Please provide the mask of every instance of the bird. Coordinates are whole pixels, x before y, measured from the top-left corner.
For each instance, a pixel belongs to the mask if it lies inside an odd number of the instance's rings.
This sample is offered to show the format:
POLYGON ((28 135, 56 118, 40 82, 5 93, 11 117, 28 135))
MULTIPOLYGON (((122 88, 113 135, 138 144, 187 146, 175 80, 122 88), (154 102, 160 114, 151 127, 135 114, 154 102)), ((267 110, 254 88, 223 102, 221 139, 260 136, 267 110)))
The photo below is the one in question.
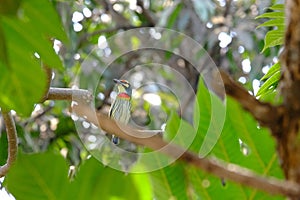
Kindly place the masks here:
MULTIPOLYGON (((132 89, 130 84, 127 80, 123 80, 113 79, 116 85, 117 95, 111 106, 108 114, 110 118, 114 120, 123 124, 128 124, 131 114, 131 103, 132 89)), ((114 135, 112 135, 112 141, 115 145, 119 144, 119 138, 114 135)))

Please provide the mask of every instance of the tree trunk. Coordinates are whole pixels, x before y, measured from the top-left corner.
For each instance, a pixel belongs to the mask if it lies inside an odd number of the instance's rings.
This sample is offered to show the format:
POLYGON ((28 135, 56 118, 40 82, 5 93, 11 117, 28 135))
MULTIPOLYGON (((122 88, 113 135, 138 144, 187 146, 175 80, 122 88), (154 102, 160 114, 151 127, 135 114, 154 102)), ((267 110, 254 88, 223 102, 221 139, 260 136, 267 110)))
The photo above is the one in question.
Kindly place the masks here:
POLYGON ((285 8, 286 20, 286 27, 284 49, 281 56, 282 74, 280 85, 281 92, 284 98, 282 117, 279 126, 273 129, 273 134, 277 137, 279 158, 280 157, 283 170, 287 179, 296 182, 300 185, 300 137, 299 133, 300 121, 300 0, 286 0, 285 8))

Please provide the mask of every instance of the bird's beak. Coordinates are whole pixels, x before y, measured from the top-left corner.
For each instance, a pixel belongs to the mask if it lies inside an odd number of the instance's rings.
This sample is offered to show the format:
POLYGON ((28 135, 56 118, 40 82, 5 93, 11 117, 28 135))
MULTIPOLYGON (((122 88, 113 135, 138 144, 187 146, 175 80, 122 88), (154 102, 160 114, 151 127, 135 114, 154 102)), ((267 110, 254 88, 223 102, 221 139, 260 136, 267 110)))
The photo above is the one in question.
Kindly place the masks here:
POLYGON ((120 84, 121 84, 120 80, 116 79, 113 79, 114 82, 120 84))

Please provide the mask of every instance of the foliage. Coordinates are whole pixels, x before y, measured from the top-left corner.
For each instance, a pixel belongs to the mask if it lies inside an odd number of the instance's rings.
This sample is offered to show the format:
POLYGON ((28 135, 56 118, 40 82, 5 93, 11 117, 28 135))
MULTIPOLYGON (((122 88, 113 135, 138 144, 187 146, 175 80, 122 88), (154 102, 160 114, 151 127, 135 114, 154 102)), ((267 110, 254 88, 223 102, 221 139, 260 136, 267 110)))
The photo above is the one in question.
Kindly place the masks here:
MULTIPOLYGON (((52 81, 52 86, 71 87, 73 79, 78 73, 80 66, 84 66, 87 81, 94 80, 99 82, 95 94, 98 98, 95 106, 102 112, 107 111, 111 99, 110 94, 113 85, 111 79, 123 75, 122 72, 129 71, 136 77, 148 78, 169 87, 164 88, 152 85, 147 88, 137 88, 136 95, 133 99, 133 122, 148 129, 158 129, 167 122, 164 138, 171 141, 177 134, 181 135, 174 142, 196 153, 210 152, 209 156, 214 157, 249 168, 263 175, 272 176, 282 179, 283 177, 275 151, 275 144, 268 131, 258 126, 255 120, 239 106, 237 102, 229 98, 222 101, 207 89, 203 81, 198 81, 199 74, 193 70, 193 66, 177 55, 172 55, 168 52, 145 50, 138 52, 133 51, 111 62, 108 69, 106 65, 106 55, 98 51, 93 51, 101 38, 106 40, 115 34, 137 27, 158 25, 183 32, 202 44, 217 64, 232 73, 234 78, 247 77, 246 87, 251 90, 251 81, 262 74, 260 67, 271 61, 277 50, 272 51, 268 48, 281 43, 282 35, 275 41, 274 37, 283 31, 283 17, 282 6, 278 5, 269 8, 280 12, 265 13, 257 18, 271 18, 259 27, 277 26, 277 30, 272 30, 266 34, 264 29, 254 30, 255 24, 253 19, 268 1, 255 4, 249 2, 232 1, 231 13, 227 10, 227 6, 221 6, 222 1, 167 1, 142 1, 145 5, 134 6, 127 1, 117 1, 112 4, 108 1, 71 1, 26 0, 12 4, 10 0, 0 5, 0 108, 14 110, 23 117, 16 117, 19 141, 21 149, 16 163, 5 180, 5 186, 18 199, 108 199, 170 199, 174 198, 181 199, 253 199, 271 198, 268 194, 230 182, 206 173, 180 162, 176 162, 162 169, 150 173, 125 175, 102 165, 93 158, 88 159, 88 154, 77 135, 75 126, 69 115, 67 103, 49 101, 38 104, 46 89, 46 76, 42 68, 49 67, 54 70, 55 77, 52 81), (211 111, 212 105, 226 111, 223 132, 218 132, 219 121, 214 116, 220 113, 211 111), (197 93, 196 104, 190 103, 189 95, 180 78, 184 77, 197 93), (148 93, 157 94, 161 100, 161 106, 154 106, 142 96, 148 93), (188 100, 182 106, 177 102, 175 96, 168 88, 177 88, 180 92, 178 96, 188 100), (180 72, 180 76, 172 73, 169 68, 159 68, 148 63, 165 63, 180 72), (241 61, 250 58, 253 68, 249 73, 242 70, 241 61), (71 164, 78 170, 73 181, 67 179, 67 171, 71 164), (223 33, 231 38, 231 43, 221 47, 219 36, 223 33), (264 34, 266 35, 263 54, 257 55, 261 48, 264 34), (76 12, 84 18, 78 21, 72 18, 76 12), (195 138, 191 144, 187 143, 186 138, 191 136, 195 138), (184 107, 180 117, 176 113, 180 106, 184 107), (132 68, 139 65, 143 65, 143 71, 139 68, 132 68), (90 69, 97 68, 97 74, 90 69), (4 4, 8 9, 1 9, 4 4), (57 154, 65 154, 64 158, 57 154), (31 114, 30 118, 23 118, 31 114)), ((257 95, 262 95, 273 92, 278 82, 279 63, 274 65, 261 80, 267 80, 257 95)), ((7 154, 5 133, 0 125, 0 162, 4 164, 7 154)), ((131 38, 127 41, 116 41, 110 50, 121 51, 118 47, 130 43, 137 46, 143 42, 136 38, 131 38)), ((180 40, 174 39, 170 45, 174 47, 180 46, 180 40)), ((138 163, 137 167, 148 168, 138 163)), ((133 82, 139 86, 138 81, 133 82)))
POLYGON ((256 95, 256 96, 260 96, 260 98, 264 98, 269 94, 274 92, 277 87, 278 83, 279 82, 281 73, 280 72, 280 63, 278 62, 276 63, 275 63, 261 79, 261 81, 265 81, 258 91, 256 95))
MULTIPOLYGON (((225 161, 247 167, 261 174, 267 175, 279 178, 283 178, 283 174, 280 167, 276 152, 274 153, 275 143, 268 130, 257 126, 257 123, 250 114, 245 112, 234 100, 228 97, 226 103, 227 109, 224 127, 220 137, 209 155, 214 156, 225 161)), ((225 199, 266 199, 271 197, 269 195, 256 190, 244 187, 225 180, 224 186, 220 177, 216 177, 202 172, 190 166, 179 163, 175 163, 170 166, 150 174, 151 178, 155 180, 153 187, 157 188, 158 197, 169 194, 160 199, 167 199, 173 197, 180 199, 216 199, 221 196, 225 199), (167 191, 161 195, 161 191, 167 191)), ((194 142, 188 149, 198 153, 203 142, 205 135, 210 124, 205 122, 213 120, 210 113, 203 115, 200 111, 200 126, 197 130, 174 114, 167 125, 166 134, 174 136, 174 132, 176 133, 176 128, 180 123, 180 128, 178 128, 177 133, 183 132, 191 137, 196 134, 194 142)), ((214 95, 206 90, 204 84, 200 80, 197 96, 202 98, 197 98, 198 104, 201 109, 204 108, 205 112, 209 111, 205 109, 210 101, 210 95, 214 95)), ((211 140, 216 140, 215 135, 211 135, 211 140)), ((274 199, 281 199, 283 198, 273 196, 274 199)))
POLYGON ((68 166, 62 156, 48 152, 43 154, 27 155, 21 154, 18 156, 18 160, 11 172, 6 178, 6 183, 10 192, 12 192, 17 199, 28 199, 32 200, 51 199, 100 199, 124 199, 151 199, 151 188, 147 176, 140 174, 133 174, 125 175, 125 174, 103 166, 93 158, 86 161, 80 168, 75 180, 71 181, 67 178, 68 166))
MULTIPOLYGON (((71 184, 67 178, 67 166, 64 160, 61 156, 48 153, 38 155, 24 155, 20 154, 18 161, 7 177, 6 182, 9 190, 17 197, 22 196, 22 199, 63 199, 80 198, 96 199, 100 196, 109 199, 116 195, 120 198, 126 199, 130 197, 139 196, 148 199, 153 195, 158 199, 168 199, 173 197, 178 199, 207 198, 214 199, 222 195, 225 199, 240 198, 253 198, 257 199, 268 198, 270 195, 226 181, 224 186, 220 178, 209 175, 182 163, 175 163, 162 169, 147 174, 133 175, 125 175, 102 165, 94 159, 89 160, 81 166, 77 175, 71 184), (149 186, 149 175, 153 186, 149 186), (149 190, 153 187, 154 194, 149 190)), ((210 154, 225 161, 241 165, 249 168, 259 173, 272 176, 279 178, 284 178, 280 168, 276 153, 274 151, 274 142, 267 130, 262 128, 258 127, 256 121, 238 105, 239 104, 228 97, 226 105, 228 112, 227 112, 223 131, 217 143, 214 147, 210 154), (242 121, 237 121, 237 119, 245 119, 242 121)), ((166 135, 170 140, 175 136, 174 133, 183 133, 195 136, 194 143, 188 148, 197 153, 202 142, 209 125, 209 123, 202 123, 197 130, 187 122, 181 119, 174 113, 167 124, 166 135)), ((208 92, 202 80, 200 81, 198 91, 198 104, 200 108, 205 108, 210 100, 210 96, 214 94, 208 92)), ((206 115, 201 115, 201 122, 211 121, 211 112, 206 115)), ((182 142, 182 136, 177 143, 182 142)), ((217 139, 212 135, 212 140, 217 139)))
POLYGON ((50 40, 57 38, 67 42, 66 36, 63 30, 57 14, 50 2, 46 0, 39 1, 29 0, 22 2, 18 12, 13 15, 3 13, 1 17, 0 38, 2 51, 0 66, 0 89, 1 93, 0 100, 0 106, 4 109, 13 109, 19 113, 27 116, 32 112, 34 103, 41 100, 46 90, 46 77, 42 66, 47 66, 53 68, 62 69, 62 64, 60 60, 53 50, 50 40), (18 98, 10 98, 17 94, 18 98), (40 7, 43 7, 43 10, 36 10, 40 7), (51 23, 48 16, 52 16, 51 23))
MULTIPOLYGON (((268 12, 261 15, 257 17, 257 19, 262 18, 269 18, 271 19, 258 26, 258 28, 261 27, 275 27, 276 29, 268 31, 265 37, 265 43, 264 47, 262 51, 264 51, 268 48, 283 44, 284 30, 284 5, 282 4, 277 4, 273 6, 268 9, 274 10, 272 12, 268 12)), ((258 91, 256 95, 261 97, 259 98, 261 99, 265 99, 269 96, 274 94, 280 79, 280 63, 278 62, 276 63, 270 67, 269 71, 261 78, 261 81, 265 81, 258 91)))
POLYGON ((268 48, 278 45, 282 45, 283 43, 284 29, 284 5, 282 4, 277 4, 273 6, 268 9, 274 10, 272 12, 268 12, 258 16, 256 19, 264 18, 268 18, 271 19, 267 21, 258 26, 258 28, 261 27, 276 27, 276 29, 268 31, 265 37, 265 43, 264 47, 262 51, 264 51, 268 48))

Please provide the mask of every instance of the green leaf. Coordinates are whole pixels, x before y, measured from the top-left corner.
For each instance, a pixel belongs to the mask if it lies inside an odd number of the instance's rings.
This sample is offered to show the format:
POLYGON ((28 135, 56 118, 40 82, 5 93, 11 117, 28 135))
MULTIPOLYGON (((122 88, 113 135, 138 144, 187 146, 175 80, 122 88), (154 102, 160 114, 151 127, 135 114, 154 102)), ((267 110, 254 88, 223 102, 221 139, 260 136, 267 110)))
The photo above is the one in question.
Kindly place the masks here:
POLYGON ((170 117, 166 126, 166 129, 164 133, 164 138, 168 141, 176 144, 182 147, 183 148, 188 149, 192 142, 193 142, 196 135, 195 129, 186 121, 179 118, 179 117, 174 111, 170 117))
POLYGON ((269 20, 258 26, 257 27, 257 28, 264 27, 276 26, 279 27, 284 27, 284 19, 273 19, 269 20))
POLYGON ((52 4, 51 1, 47 0, 27 0, 23 2, 22 6, 25 12, 25 16, 33 22, 29 22, 31 23, 33 30, 40 30, 40 32, 45 38, 46 36, 48 40, 53 37, 62 41, 63 42, 68 42, 68 39, 66 34, 64 30, 59 16, 52 4), (51 16, 51 19, 48 17, 51 16))
MULTIPOLYGON (((243 145, 240 144, 239 158, 234 157, 238 155, 229 156, 230 160, 229 161, 251 169, 261 174, 265 175, 274 176, 278 178, 283 178, 283 174, 275 151, 276 147, 275 142, 270 133, 267 129, 259 127, 257 121, 253 118, 251 114, 247 112, 240 106, 238 102, 228 97, 227 98, 227 113, 225 127, 221 137, 231 137, 227 135, 236 134, 236 139, 240 139, 243 143, 243 145), (245 151, 248 151, 248 154, 245 154, 245 151)), ((233 140, 230 144, 229 140, 225 145, 232 146, 237 143, 233 140)))
MULTIPOLYGON (((75 199, 85 199, 98 200, 100 196, 102 200, 103 199, 138 199, 147 200, 152 198, 152 196, 150 184, 150 180, 147 174, 129 174, 127 175, 123 172, 112 169, 108 167, 104 167, 100 162, 95 159, 89 159, 80 169, 77 178, 71 184, 73 191, 75 191, 75 199)), ((63 199, 70 199, 68 198, 60 198, 63 199)))
POLYGON ((280 18, 284 19, 284 12, 269 12, 265 13, 256 17, 256 19, 267 18, 273 18, 277 19, 280 18))
POLYGON ((194 107, 194 112, 193 123, 196 130, 197 134, 190 148, 191 150, 196 152, 202 156, 207 155, 215 145, 221 133, 224 122, 226 108, 223 102, 214 94, 209 91, 206 87, 204 82, 202 78, 199 81, 198 86, 195 104, 194 107))
POLYGON ((80 168, 77 176, 74 181, 70 182, 67 177, 68 168, 64 159, 59 155, 55 155, 51 153, 40 154, 28 155, 20 154, 17 161, 5 179, 5 184, 9 191, 14 195, 16 199, 29 200, 54 199, 52 200, 73 199, 86 199, 95 200, 100 198, 103 199, 151 199, 149 180, 146 175, 141 174, 135 175, 125 175, 125 174, 103 166, 102 164, 94 159, 87 160, 80 168))
POLYGON ((176 163, 163 168, 163 169, 158 170, 150 173, 151 181, 152 182, 155 199, 181 199, 179 200, 190 199, 188 196, 188 189, 186 181, 186 178, 183 166, 184 165, 176 163))
POLYGON ((268 32, 267 33, 265 37, 265 44, 263 49, 262 52, 266 50, 267 48, 272 47, 279 45, 282 45, 284 40, 283 35, 284 37, 284 31, 281 27, 280 29, 274 30, 272 30, 268 32))
POLYGON ((66 194, 68 190, 65 190, 69 182, 67 178, 67 173, 68 169, 66 164, 64 160, 61 156, 51 154, 43 154, 27 155, 19 154, 17 161, 6 178, 5 183, 9 191, 14 195, 16 199, 33 199, 58 199, 62 196, 68 197, 66 196, 73 197, 66 194))
POLYGON ((275 10, 279 10, 279 12, 268 12, 263 14, 256 17, 256 19, 267 18, 271 18, 271 20, 265 22, 257 27, 257 28, 264 27, 268 27, 272 26, 277 27, 277 29, 269 31, 267 33, 265 37, 265 44, 263 49, 262 52, 264 52, 267 48, 272 47, 277 45, 281 45, 283 44, 284 28, 285 30, 284 22, 284 18, 285 18, 283 10, 284 10, 284 5, 282 4, 278 4, 271 7, 270 8, 270 9, 275 10))
MULTIPOLYGON (((217 143, 211 151, 210 156, 213 156, 223 160, 229 163, 234 163, 251 169, 262 175, 272 176, 283 179, 283 173, 280 167, 277 155, 275 151, 276 146, 274 140, 267 129, 257 128, 257 123, 249 113, 245 112, 237 102, 230 98, 227 98, 227 109, 224 127, 221 135, 217 143)), ((221 195, 223 199, 267 199, 272 197, 272 199, 284 199, 280 196, 271 196, 263 192, 236 184, 226 180, 222 181, 222 177, 216 177, 203 172, 190 166, 186 166, 186 174, 187 174, 194 192, 199 199, 218 199, 221 195), (225 181, 225 186, 221 183, 225 181)))
MULTIPOLYGON (((275 142, 268 130, 258 127, 257 123, 249 113, 245 112, 237 102, 230 98, 226 98, 226 114, 224 117, 225 123, 220 135, 215 135, 207 136, 207 131, 212 120, 214 120, 212 106, 217 103, 217 110, 224 109, 223 103, 214 94, 209 92, 201 78, 200 78, 197 95, 197 104, 195 104, 194 117, 194 127, 200 121, 196 135, 189 133, 196 132, 195 128, 188 125, 186 121, 181 119, 174 113, 168 122, 166 130, 166 139, 174 141, 174 138, 179 135, 182 130, 186 135, 182 134, 175 142, 179 145, 187 144, 181 141, 188 141, 183 137, 194 137, 193 142, 189 148, 192 151, 199 152, 206 138, 209 138, 215 144, 209 155, 225 161, 243 166, 253 170, 260 174, 279 178, 283 178, 283 174, 275 150, 275 142)), ((174 164, 170 167, 165 168, 154 173, 151 177, 153 184, 154 190, 158 190, 157 192, 158 198, 167 199, 172 197, 179 198, 187 198, 175 193, 179 191, 186 191, 189 199, 216 199, 221 197, 224 199, 252 199, 271 198, 269 194, 236 184, 226 180, 222 181, 222 177, 218 177, 205 173, 200 170, 190 166, 184 166, 183 170, 179 165, 174 164), (185 184, 181 188, 172 186, 174 183, 179 184, 177 181, 185 184), (179 180, 172 179, 173 174, 178 174, 179 180), (188 182, 189 190, 185 190, 188 182), (225 181, 225 185, 221 182, 225 181)), ((280 195, 272 198, 278 199, 283 199, 280 195)), ((215 121, 220 123, 220 119, 215 121)))
MULTIPOLYGON (((63 69, 62 64, 59 58, 56 54, 53 48, 51 43, 50 38, 47 38, 46 32, 42 32, 41 27, 47 26, 47 24, 40 24, 32 20, 28 21, 22 20, 15 18, 9 17, 11 18, 2 18, 2 21, 6 39, 7 41, 7 46, 12 45, 19 51, 23 51, 23 53, 19 56, 28 57, 29 60, 33 55, 36 51, 39 54, 43 62, 50 67, 58 69, 63 69), (32 34, 27 34, 30 32, 32 34)), ((9 56, 12 57, 13 55, 9 56)), ((12 59, 14 58, 9 58, 12 59)))
POLYGON ((270 67, 270 68, 266 74, 260 79, 262 81, 272 76, 276 73, 280 71, 281 65, 280 67, 280 62, 278 62, 276 63, 270 67))
POLYGON ((262 94, 267 92, 270 88, 272 86, 273 86, 275 90, 275 88, 277 85, 280 79, 281 74, 280 71, 277 71, 260 87, 256 95, 256 96, 260 96, 262 94))
POLYGON ((284 11, 284 4, 276 4, 270 7, 268 8, 274 10, 284 11))
POLYGON ((171 13, 168 19, 167 26, 165 27, 170 28, 172 28, 173 27, 175 22, 176 22, 177 18, 178 17, 180 13, 182 8, 183 8, 183 4, 181 3, 177 4, 177 5, 172 13, 172 15, 171 13))
POLYGON ((0 100, 0 107, 7 109, 12 109, 18 112, 19 114, 28 116, 31 112, 34 104, 40 101, 46 90, 46 75, 42 68, 42 64, 52 68, 63 69, 61 61, 54 51, 51 40, 53 38, 58 38, 63 41, 67 41, 67 38, 63 30, 57 14, 49 0, 44 0, 37 1, 33 0, 23 1, 19 9, 21 15, 13 16, 2 16, 0 20, 1 21, 0 40, 1 41, 0 54, 0 89, 1 93, 0 100), (35 58, 36 52, 40 57, 40 59, 35 58))
POLYGON ((16 52, 19 50, 17 48, 9 50, 19 59, 10 60, 11 68, 8 69, 7 67, 0 64, 0 69, 2 73, 0 75, 0 88, 1 93, 0 98, 0 107, 7 109, 12 109, 20 114, 29 116, 33 108, 34 103, 38 102, 41 98, 44 93, 46 86, 46 76, 44 72, 41 68, 39 63, 33 59, 29 59, 19 56, 23 52, 16 52))
POLYGON ((279 105, 283 103, 283 98, 276 89, 272 90, 274 89, 269 89, 268 91, 263 93, 259 96, 259 100, 263 102, 268 102, 273 104, 274 105, 279 105))
MULTIPOLYGON (((150 173, 151 181, 153 188, 155 198, 160 199, 188 199, 188 192, 187 181, 185 175, 184 169, 182 164, 177 163, 173 163, 163 168, 150 173)), ((167 123, 166 128, 164 135, 164 139, 168 140, 170 143, 178 145, 187 150, 195 137, 195 131, 193 127, 189 123, 184 120, 180 119, 178 115, 174 111, 171 115, 167 123)), ((159 153, 156 159, 153 159, 153 162, 157 162, 160 166, 160 162, 164 163, 164 161, 159 153)))

